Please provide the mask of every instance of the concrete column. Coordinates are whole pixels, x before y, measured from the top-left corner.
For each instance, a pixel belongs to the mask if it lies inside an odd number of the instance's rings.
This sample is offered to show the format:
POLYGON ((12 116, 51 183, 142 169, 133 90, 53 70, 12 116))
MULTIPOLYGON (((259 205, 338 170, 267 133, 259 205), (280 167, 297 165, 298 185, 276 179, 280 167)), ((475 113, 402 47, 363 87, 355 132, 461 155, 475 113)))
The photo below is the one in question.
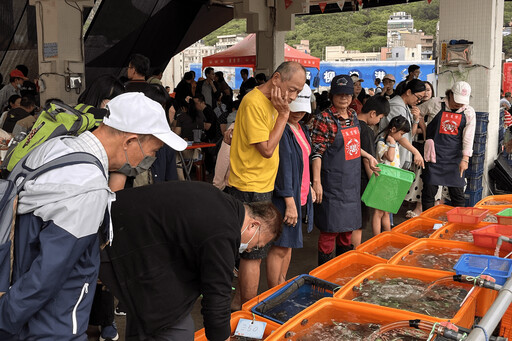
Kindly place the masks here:
POLYGON ((484 173, 484 196, 488 194, 488 189, 486 185, 488 181, 487 171, 494 161, 498 145, 499 113, 499 106, 501 78, 502 31, 504 0, 440 0, 440 14, 439 37, 440 42, 445 41, 465 39, 473 42, 472 64, 458 67, 441 66, 439 70, 438 94, 443 95, 446 89, 450 89, 455 81, 465 80, 472 86, 472 92, 470 104, 477 112, 489 112, 489 120, 486 153, 486 163, 484 173))
POLYGON ((255 73, 264 73, 270 77, 273 72, 284 60, 284 50, 285 36, 287 31, 293 30, 295 14, 309 11, 308 0, 295 0, 288 2, 280 0, 244 0, 244 2, 235 4, 235 18, 247 18, 247 32, 257 34, 256 54, 257 60, 255 73))
POLYGON ((93 0, 77 0, 67 3, 63 0, 30 0, 30 5, 35 6, 36 10, 38 49, 38 59, 40 79, 44 82, 44 89, 41 93, 41 103, 50 98, 58 98, 69 104, 76 103, 79 95, 85 88, 84 48, 82 34, 82 13, 84 5, 91 7, 95 4, 93 0))

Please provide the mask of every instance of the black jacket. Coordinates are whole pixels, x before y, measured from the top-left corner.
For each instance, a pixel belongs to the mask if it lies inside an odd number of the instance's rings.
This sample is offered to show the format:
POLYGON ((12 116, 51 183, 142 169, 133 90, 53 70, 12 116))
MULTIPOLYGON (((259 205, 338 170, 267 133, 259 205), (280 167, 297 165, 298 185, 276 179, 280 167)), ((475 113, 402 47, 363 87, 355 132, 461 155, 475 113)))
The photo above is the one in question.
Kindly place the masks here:
POLYGON ((202 294, 202 312, 207 336, 210 341, 224 340, 230 336, 230 311, 232 272, 240 243, 241 229, 246 212, 242 203, 207 183, 174 181, 118 191, 116 200, 112 205, 112 218, 114 229, 114 240, 112 246, 106 248, 110 263, 102 263, 100 278, 127 307, 128 313, 135 317, 139 325, 139 338, 153 334, 161 329, 171 327, 190 312, 198 297, 202 294))

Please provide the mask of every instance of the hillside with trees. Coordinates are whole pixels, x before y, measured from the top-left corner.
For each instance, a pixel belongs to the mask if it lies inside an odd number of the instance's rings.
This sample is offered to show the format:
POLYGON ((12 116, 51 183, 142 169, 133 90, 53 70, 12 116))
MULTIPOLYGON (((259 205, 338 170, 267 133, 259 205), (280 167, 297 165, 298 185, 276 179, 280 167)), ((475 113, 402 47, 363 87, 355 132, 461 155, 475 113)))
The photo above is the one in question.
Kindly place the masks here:
MULTIPOLYGON (((303 40, 309 40, 312 55, 322 58, 326 46, 344 45, 347 50, 359 50, 363 52, 380 51, 380 48, 386 46, 387 21, 393 12, 406 12, 412 15, 415 29, 423 31, 427 34, 435 35, 439 14, 439 0, 433 0, 430 4, 426 1, 374 8, 363 9, 359 11, 316 15, 305 15, 296 17, 295 30, 287 33, 286 38, 286 43, 292 46, 303 40)), ((216 36, 221 35, 245 33, 246 26, 245 19, 235 19, 205 37, 204 42, 208 45, 214 45, 217 41, 216 36)), ((512 34, 503 38, 503 50, 508 58, 512 58, 512 34)), ((505 2, 504 25, 508 26, 512 18, 512 2, 505 2)))

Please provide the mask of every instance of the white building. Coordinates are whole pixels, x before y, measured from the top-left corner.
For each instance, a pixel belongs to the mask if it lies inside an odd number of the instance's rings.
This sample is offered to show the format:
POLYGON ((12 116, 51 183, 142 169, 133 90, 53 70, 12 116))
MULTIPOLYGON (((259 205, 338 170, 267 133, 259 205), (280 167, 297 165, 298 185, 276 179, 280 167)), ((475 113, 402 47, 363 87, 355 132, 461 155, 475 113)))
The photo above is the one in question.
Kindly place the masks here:
POLYGON ((381 56, 380 52, 363 53, 358 50, 345 50, 345 46, 325 46, 325 61, 331 62, 344 61, 377 61, 381 59, 380 56, 381 56))
POLYGON ((394 12, 389 18, 387 25, 387 47, 392 47, 403 46, 401 40, 401 34, 405 32, 412 33, 414 29, 414 21, 411 15, 404 12, 394 12))
POLYGON ((419 43, 415 48, 411 47, 406 47, 402 46, 396 47, 392 47, 387 53, 387 60, 394 61, 417 61, 422 59, 422 47, 419 43))
POLYGON ((217 36, 218 41, 215 45, 215 49, 216 49, 215 53, 226 50, 227 49, 235 45, 240 42, 244 39, 246 35, 244 34, 238 34, 236 35, 229 35, 217 36))

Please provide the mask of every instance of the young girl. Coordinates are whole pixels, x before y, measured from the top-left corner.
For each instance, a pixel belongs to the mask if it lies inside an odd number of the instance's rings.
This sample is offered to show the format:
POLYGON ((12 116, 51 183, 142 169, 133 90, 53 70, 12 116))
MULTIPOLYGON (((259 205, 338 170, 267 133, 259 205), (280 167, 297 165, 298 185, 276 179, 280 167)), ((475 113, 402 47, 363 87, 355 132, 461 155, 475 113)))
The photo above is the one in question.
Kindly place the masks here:
MULTIPOLYGON (((386 129, 382 132, 377 144, 377 160, 381 163, 399 168, 400 166, 400 157, 399 153, 398 142, 402 137, 405 134, 409 132, 411 128, 409 123, 406 118, 400 115, 393 118, 386 129)), ((372 223, 373 231, 374 235, 378 235, 382 231, 390 231, 390 220, 389 213, 375 208, 372 223)))

